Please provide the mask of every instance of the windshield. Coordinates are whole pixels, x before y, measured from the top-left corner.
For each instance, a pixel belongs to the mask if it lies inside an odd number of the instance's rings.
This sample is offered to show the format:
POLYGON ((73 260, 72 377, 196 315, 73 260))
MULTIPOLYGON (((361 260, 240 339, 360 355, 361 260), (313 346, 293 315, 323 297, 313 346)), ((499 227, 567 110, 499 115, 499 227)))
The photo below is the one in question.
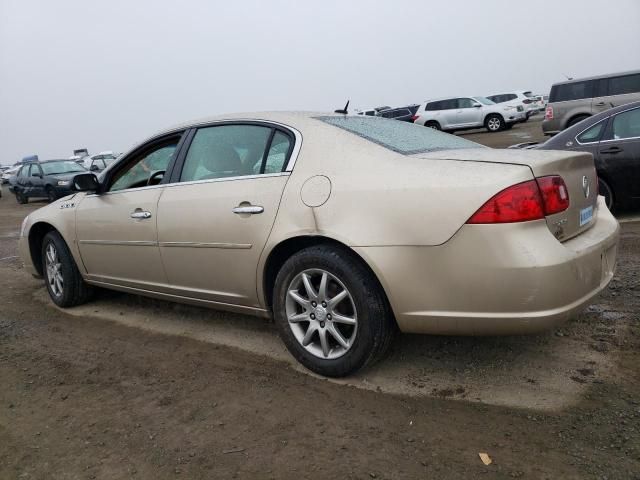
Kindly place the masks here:
POLYGON ((43 171, 44 175, 54 175, 87 171, 84 167, 73 161, 57 161, 55 162, 46 162, 40 164, 43 171))
POLYGON ((485 105, 493 105, 496 103, 491 100, 485 97, 472 97, 481 103, 485 105))
POLYGON ((466 148, 484 148, 479 144, 429 128, 415 124, 379 117, 355 116, 328 116, 316 118, 322 121, 355 134, 365 139, 399 153, 407 155, 426 152, 466 148))

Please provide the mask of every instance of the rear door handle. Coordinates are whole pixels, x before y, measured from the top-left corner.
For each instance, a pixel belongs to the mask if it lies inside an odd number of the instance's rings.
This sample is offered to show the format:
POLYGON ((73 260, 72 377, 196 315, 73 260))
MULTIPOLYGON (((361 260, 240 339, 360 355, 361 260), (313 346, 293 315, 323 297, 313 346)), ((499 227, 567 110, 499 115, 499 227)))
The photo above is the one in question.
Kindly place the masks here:
POLYGON ((613 146, 607 149, 604 149, 600 150, 600 153, 607 154, 614 154, 622 152, 623 150, 622 148, 613 146))
POLYGON ((139 209, 136 209, 135 211, 130 214, 130 217, 134 219, 146 219, 151 218, 152 214, 151 213, 147 211, 143 211, 139 209))
POLYGON ((605 104, 604 102, 600 102, 595 104, 597 106, 604 106, 605 104))
POLYGON ((264 208, 262 206, 248 205, 241 205, 243 206, 238 206, 233 209, 233 213, 238 214, 259 214, 264 212, 264 208))

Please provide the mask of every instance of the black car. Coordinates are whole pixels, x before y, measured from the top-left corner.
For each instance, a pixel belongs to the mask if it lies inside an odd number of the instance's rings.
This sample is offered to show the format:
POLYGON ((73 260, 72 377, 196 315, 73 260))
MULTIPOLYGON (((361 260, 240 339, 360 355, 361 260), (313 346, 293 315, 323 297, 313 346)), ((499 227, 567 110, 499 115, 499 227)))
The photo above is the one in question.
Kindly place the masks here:
POLYGON ((417 104, 404 107, 391 108, 378 112, 378 116, 402 121, 411 122, 415 120, 414 116, 418 109, 420 105, 417 104))
POLYGON ((553 150, 573 150, 593 153, 599 182, 599 193, 605 197, 608 208, 612 210, 616 207, 628 207, 640 204, 640 102, 634 102, 610 109, 588 118, 564 130, 545 142, 538 144, 519 144, 509 148, 529 148, 553 150))
POLYGON ((58 198, 68 195, 72 192, 72 179, 76 175, 87 171, 84 167, 71 160, 48 160, 42 161, 25 163, 17 173, 13 190, 18 202, 22 204, 27 203, 29 198, 34 197, 46 197, 50 202, 54 201, 58 198))

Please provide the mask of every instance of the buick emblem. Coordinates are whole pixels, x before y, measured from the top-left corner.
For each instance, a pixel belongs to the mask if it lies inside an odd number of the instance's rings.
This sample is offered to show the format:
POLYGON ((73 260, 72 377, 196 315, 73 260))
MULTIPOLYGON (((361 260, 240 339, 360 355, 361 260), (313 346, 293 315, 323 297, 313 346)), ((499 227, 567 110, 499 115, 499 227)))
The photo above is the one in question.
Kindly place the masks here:
POLYGON ((582 179, 582 186, 585 198, 588 198, 590 193, 590 184, 589 180, 587 176, 583 176, 582 179))

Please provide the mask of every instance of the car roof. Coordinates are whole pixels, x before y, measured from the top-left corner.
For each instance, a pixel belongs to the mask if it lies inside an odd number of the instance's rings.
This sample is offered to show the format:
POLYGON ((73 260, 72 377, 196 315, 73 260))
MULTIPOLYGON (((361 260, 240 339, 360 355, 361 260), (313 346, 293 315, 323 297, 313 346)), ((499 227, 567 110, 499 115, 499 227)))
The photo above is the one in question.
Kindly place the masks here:
POLYGON ((620 76, 636 74, 640 74, 640 70, 629 71, 616 73, 605 74, 596 76, 585 77, 554 83, 553 86, 557 85, 572 84, 570 83, 606 78, 620 76))

